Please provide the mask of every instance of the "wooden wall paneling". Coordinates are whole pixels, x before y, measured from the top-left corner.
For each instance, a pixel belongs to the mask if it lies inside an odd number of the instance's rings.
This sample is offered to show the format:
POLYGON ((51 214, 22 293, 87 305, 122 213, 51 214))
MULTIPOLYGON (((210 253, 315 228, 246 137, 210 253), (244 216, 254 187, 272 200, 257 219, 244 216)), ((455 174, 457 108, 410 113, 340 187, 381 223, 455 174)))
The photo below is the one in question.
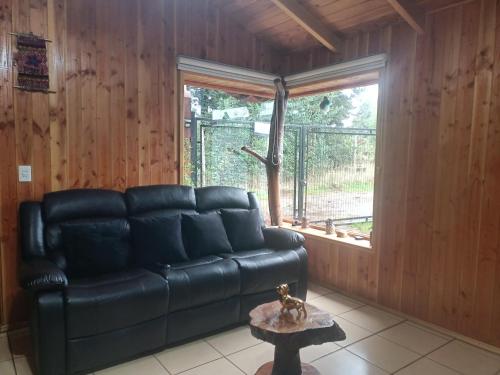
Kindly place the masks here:
MULTIPOLYGON (((409 149, 409 166, 407 198, 407 212, 412 214, 405 218, 407 238, 406 251, 403 266, 403 287, 405 291, 402 295, 402 309, 407 313, 426 318, 428 309, 428 299, 430 284, 430 267, 428 267, 428 260, 431 256, 432 224, 432 211, 434 196, 435 175, 434 170, 437 136, 435 123, 431 121, 431 115, 435 108, 438 97, 437 90, 432 84, 432 61, 436 50, 434 41, 435 29, 434 19, 427 18, 426 35, 417 39, 416 80, 415 84, 414 113, 415 120, 410 135, 411 143, 409 149), (420 155, 423 151, 427 155, 423 159, 420 155), (427 246, 421 246, 423 242, 427 246)), ((379 248, 382 249, 382 244, 378 243, 379 248)))
POLYGON ((461 166, 456 164, 457 129, 456 114, 460 44, 460 39, 462 23, 462 7, 452 9, 441 17, 436 29, 435 39, 442 47, 441 61, 436 61, 436 64, 441 64, 440 101, 439 121, 437 125, 439 129, 437 149, 436 172, 436 193, 435 197, 431 265, 432 288, 430 291, 429 316, 439 316, 441 325, 449 328, 457 325, 457 302, 458 274, 455 270, 457 266, 455 226, 456 215, 451 214, 455 211, 456 203, 456 191, 458 187, 455 182, 458 171, 461 166))
POLYGON ((112 6, 111 1, 104 1, 96 15, 96 76, 97 80, 96 121, 96 142, 99 155, 97 168, 98 180, 98 186, 105 188, 110 188, 113 186, 112 149, 115 143, 114 139, 112 145, 112 136, 113 128, 118 125, 111 121, 111 112, 113 109, 111 101, 111 71, 117 68, 113 60, 114 41, 111 40, 111 31, 112 23, 107 21, 115 16, 116 9, 112 6), (114 124, 109 127, 108 124, 114 124))
POLYGON ((480 14, 480 8, 475 4, 471 3, 464 6, 463 13, 459 77, 459 89, 457 98, 456 115, 458 131, 460 135, 456 155, 456 163, 461 167, 455 183, 461 187, 457 201, 457 219, 456 228, 457 246, 456 251, 459 258, 457 266, 459 270, 458 300, 458 307, 459 315, 457 323, 460 331, 469 335, 473 334, 474 321, 473 316, 475 284, 477 258, 475 254, 475 239, 478 221, 470 219, 477 216, 477 199, 472 196, 472 190, 473 182, 470 177, 468 166, 471 146, 471 129, 474 101, 477 45, 480 14))
MULTIPOLYGON (((484 219, 493 224, 486 228, 485 234, 496 234, 496 245, 490 248, 491 261, 495 262, 495 279, 500 278, 500 203, 496 197, 500 188, 500 155, 500 122, 490 121, 488 132, 488 150, 486 170, 487 178, 488 183, 486 187, 488 201, 488 216, 484 219)), ((490 119, 496 119, 500 118, 500 39, 497 35, 495 43, 495 53, 493 95, 493 104, 491 110, 490 119)), ((492 308, 490 334, 490 341, 495 342, 500 342, 500 319, 496 318, 500 315, 500 283, 497 282, 492 286, 493 290, 492 301, 493 305, 492 308)), ((500 7, 497 7, 496 15, 497 23, 500 19, 500 7)), ((488 239, 490 245, 495 243, 488 239)))
POLYGON ((202 20, 206 22, 197 22, 190 25, 192 30, 191 47, 191 53, 196 56, 203 59, 207 59, 207 49, 206 45, 207 37, 207 25, 206 21, 208 14, 208 7, 210 6, 210 2, 207 0, 202 0, 199 5, 192 4, 190 11, 194 19, 198 20, 202 20))
POLYGON ((80 24, 79 26, 82 1, 73 1, 71 2, 66 2, 67 11, 66 22, 67 26, 66 49, 66 60, 65 64, 66 76, 66 119, 68 131, 68 178, 69 180, 68 187, 78 187, 83 185, 83 168, 81 163, 82 159, 82 143, 81 141, 83 136, 81 120, 81 115, 80 64, 80 24))
POLYGON ((160 184, 162 180, 161 148, 163 144, 162 133, 162 122, 160 118, 160 104, 159 100, 161 96, 161 89, 160 70, 165 68, 156 62, 161 61, 161 52, 162 48, 161 44, 162 38, 161 38, 163 27, 162 20, 162 16, 164 9, 164 0, 153 0, 152 5, 148 3, 151 14, 148 24, 147 38, 152 42, 150 48, 151 63, 147 68, 151 78, 151 86, 149 89, 151 92, 149 110, 151 113, 151 126, 149 135, 150 139, 150 162, 151 184, 160 184))
POLYGON ((66 76, 65 72, 66 50, 66 6, 64 0, 48 0, 48 38, 53 41, 49 46, 49 69, 51 90, 56 92, 49 96, 50 150, 51 159, 50 164, 51 190, 61 190, 68 185, 68 130, 66 116, 66 91, 65 82, 66 76))
POLYGON ((139 11, 139 4, 137 0, 123 0, 125 8, 124 18, 127 26, 125 29, 125 61, 124 65, 125 71, 125 83, 124 92, 126 103, 126 152, 127 156, 126 163, 127 167, 126 174, 126 181, 129 186, 135 186, 139 185, 140 179, 139 172, 140 168, 139 153, 139 130, 140 126, 138 102, 139 93, 138 72, 136 62, 139 57, 138 48, 138 24, 137 15, 139 11))
POLYGON ((12 68, 9 60, 12 52, 12 39, 8 33, 12 31, 12 16, 13 12, 11 0, 0 0, 0 42, 0 51, 2 55, 2 66, 0 70, 0 150, 2 150, 2 157, 0 157, 0 196, 1 202, 0 211, 0 287, 2 287, 0 313, 0 324, 4 325, 9 316, 7 310, 10 294, 5 293, 7 289, 7 277, 6 273, 12 264, 12 255, 16 253, 10 249, 15 248, 16 236, 16 203, 17 198, 16 181, 8 177, 16 173, 15 120, 13 90, 13 77, 12 68))
POLYGON ((397 25, 392 32, 390 50, 391 54, 385 74, 384 90, 390 98, 386 98, 384 119, 381 126, 383 132, 376 137, 382 137, 380 161, 381 174, 378 180, 383 182, 378 196, 380 207, 383 211, 378 226, 384 228, 390 228, 390 230, 383 229, 377 233, 381 245, 384 249, 379 248, 379 301, 393 308, 399 308, 402 278, 401 267, 403 260, 403 246, 405 231, 404 221, 400 219, 406 215, 406 180, 407 176, 409 137, 412 121, 412 99, 414 79, 414 66, 416 38, 414 34, 408 33, 406 25, 397 25))
POLYGON ((475 104, 472 127, 472 153, 471 166, 473 172, 478 173, 480 183, 478 200, 479 210, 478 218, 479 222, 476 252, 478 256, 476 282, 474 316, 476 321, 475 334, 479 337, 492 338, 491 325, 492 318, 499 320, 499 315, 494 316, 493 303, 495 286, 500 276, 495 274, 498 248, 498 213, 499 201, 496 181, 498 181, 498 170, 493 172, 487 168, 498 161, 498 150, 495 150, 495 129, 499 129, 493 123, 499 119, 489 117, 494 113, 491 109, 491 102, 493 98, 493 86, 494 74, 493 69, 495 62, 497 22, 496 18, 498 5, 496 1, 488 0, 483 0, 480 19, 476 71, 477 76, 476 81, 475 104))
POLYGON ((123 191, 127 185, 127 126, 125 83, 126 37, 125 33, 128 26, 126 19, 126 3, 120 0, 115 0, 111 3, 117 11, 118 22, 112 24, 111 33, 111 43, 112 47, 111 68, 110 92, 111 112, 110 117, 111 131, 112 171, 112 185, 114 189, 123 191))
MULTIPOLYGON (((498 117, 500 98, 500 35, 498 30, 500 7, 496 1, 482 0, 464 3, 427 15, 425 35, 418 37, 403 25, 393 25, 365 35, 359 34, 348 39, 342 59, 351 59, 367 51, 371 54, 389 52, 389 64, 380 83, 380 99, 385 101, 381 128, 378 133, 377 161, 374 240, 374 249, 368 253, 350 248, 342 250, 342 245, 307 238, 307 246, 311 253, 312 278, 350 293, 367 296, 378 303, 498 346, 500 342, 500 230, 500 201, 498 194, 500 183, 500 136, 498 117), (368 47, 364 42, 368 36, 368 47)), ((328 60, 326 51, 314 49, 289 55, 286 59, 287 73, 321 66, 328 60)))
POLYGON ((206 1, 205 3, 207 15, 207 18, 205 34, 206 56, 207 59, 212 61, 217 59, 217 54, 219 39, 220 9, 212 5, 212 2, 206 1))
MULTIPOLYGON (((178 160, 177 131, 179 122, 176 116, 177 112, 175 109, 176 97, 178 92, 177 87, 176 55, 175 51, 176 45, 176 29, 175 8, 175 2, 166 2, 164 6, 163 19, 164 28, 162 32, 161 47, 162 65, 164 68, 160 70, 162 86, 160 100, 160 118, 163 119, 162 124, 162 140, 163 144, 160 151, 162 152, 162 181, 172 183, 178 182, 177 165, 178 160)), ((210 26, 210 20, 207 24, 207 30, 210 26)), ((213 55, 212 58, 217 58, 213 55)))
POLYGON ((138 89, 139 145, 139 180, 141 184, 151 184, 151 154, 150 135, 153 130, 152 125, 152 109, 154 90, 153 92, 154 68, 150 70, 153 63, 152 57, 154 46, 154 40, 157 36, 152 34, 153 12, 157 11, 150 8, 146 2, 139 1, 138 28, 138 89))
MULTIPOLYGON (((17 192, 11 198, 14 204, 11 211, 7 211, 5 215, 10 215, 14 214, 14 216, 9 218, 13 230, 7 233, 10 236, 9 247, 6 248, 4 262, 4 286, 6 302, 4 307, 5 311, 5 317, 8 321, 13 315, 22 319, 26 318, 26 313, 24 309, 23 296, 19 294, 19 289, 16 269, 18 262, 19 254, 11 251, 11 246, 17 245, 17 206, 16 202, 19 200, 30 200, 34 198, 34 190, 37 183, 37 179, 42 176, 43 171, 33 171, 32 177, 34 183, 17 183, 17 165, 33 165, 33 150, 34 146, 33 127, 33 102, 31 93, 15 89, 13 94, 14 102, 15 132, 15 147, 14 154, 16 157, 15 163, 14 182, 17 192)), ((12 23, 14 32, 25 32, 30 30, 30 20, 31 6, 30 1, 26 0, 14 1, 12 4, 12 23)))
MULTIPOLYGON (((33 107, 32 94, 18 89, 14 90, 14 106, 16 126, 16 165, 33 165, 33 129, 32 125, 33 111, 33 107)), ((30 0, 20 0, 12 2, 13 8, 12 16, 13 30, 16 32, 28 32, 30 29, 30 0)), ((18 198, 25 200, 34 198, 33 190, 35 185, 25 183, 17 185, 18 193, 18 198)), ((35 179, 35 172, 33 176, 35 179)))
POLYGON ((81 156, 82 162, 83 187, 98 187, 97 168, 97 161, 101 152, 109 152, 109 149, 101 150, 97 148, 97 104, 96 99, 97 89, 96 66, 96 26, 97 0, 83 0, 82 9, 80 16, 80 46, 81 44, 80 57, 81 66, 80 74, 81 78, 80 82, 81 86, 81 111, 82 139, 83 147, 81 156))
MULTIPOLYGON (((33 180, 33 191, 35 199, 40 199, 46 191, 50 190, 51 186, 50 164, 51 160, 50 153, 50 131, 49 116, 48 95, 39 93, 37 94, 31 94, 33 107, 32 118, 33 146, 33 169, 34 173, 33 180)), ((35 34, 47 38, 48 30, 47 0, 30 0, 30 15, 29 13, 30 24, 29 29, 35 34)), ((50 50, 50 44, 46 47, 50 50)))

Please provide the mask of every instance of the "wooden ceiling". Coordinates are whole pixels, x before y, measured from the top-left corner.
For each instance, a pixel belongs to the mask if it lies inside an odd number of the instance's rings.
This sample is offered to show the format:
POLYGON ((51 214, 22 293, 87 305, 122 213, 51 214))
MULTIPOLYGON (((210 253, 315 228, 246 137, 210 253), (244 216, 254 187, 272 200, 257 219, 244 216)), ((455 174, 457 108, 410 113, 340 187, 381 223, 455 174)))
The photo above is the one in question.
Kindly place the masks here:
MULTIPOLYGON (((302 50, 320 45, 319 41, 315 38, 285 12, 276 5, 274 0, 212 0, 215 5, 221 7, 225 16, 230 17, 249 31, 267 42, 278 50, 287 51, 293 51, 302 50)), ((319 24, 339 36, 357 31, 370 29, 402 18, 388 0, 293 0, 301 6, 315 18, 319 24)), ((430 11, 457 3, 463 3, 465 0, 405 0, 400 2, 417 6, 422 13, 430 11)))

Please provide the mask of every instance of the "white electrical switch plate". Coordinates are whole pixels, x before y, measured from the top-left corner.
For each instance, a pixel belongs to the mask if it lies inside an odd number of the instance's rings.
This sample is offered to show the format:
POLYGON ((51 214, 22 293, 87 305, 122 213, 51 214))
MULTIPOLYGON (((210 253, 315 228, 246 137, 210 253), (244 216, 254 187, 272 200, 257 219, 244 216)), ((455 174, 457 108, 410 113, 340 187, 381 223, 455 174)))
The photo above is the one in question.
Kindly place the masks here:
POLYGON ((32 175, 31 166, 29 165, 20 165, 19 168, 19 182, 31 182, 32 180, 32 175))

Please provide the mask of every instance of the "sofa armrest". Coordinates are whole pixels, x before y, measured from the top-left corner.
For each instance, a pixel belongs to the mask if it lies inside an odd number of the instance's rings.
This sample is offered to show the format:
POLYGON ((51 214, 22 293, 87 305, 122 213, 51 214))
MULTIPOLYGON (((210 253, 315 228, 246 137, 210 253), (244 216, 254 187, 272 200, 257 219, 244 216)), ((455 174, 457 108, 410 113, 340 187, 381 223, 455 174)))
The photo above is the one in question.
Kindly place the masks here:
POLYGON ((303 235, 297 232, 288 229, 280 228, 264 228, 263 231, 266 246, 271 248, 280 250, 293 249, 303 246, 305 240, 303 235))
POLYGON ((65 273, 53 263, 44 259, 35 259, 22 264, 20 278, 21 286, 25 289, 33 291, 52 290, 59 290, 64 288, 68 283, 65 273))

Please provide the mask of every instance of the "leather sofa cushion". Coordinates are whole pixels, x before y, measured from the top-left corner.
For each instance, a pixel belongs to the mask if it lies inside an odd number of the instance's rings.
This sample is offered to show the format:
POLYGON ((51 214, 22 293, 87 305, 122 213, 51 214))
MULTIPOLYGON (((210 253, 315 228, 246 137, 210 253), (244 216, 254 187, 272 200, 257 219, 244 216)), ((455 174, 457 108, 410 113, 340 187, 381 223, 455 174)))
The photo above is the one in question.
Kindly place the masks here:
POLYGON ((247 192, 243 189, 231 187, 212 186, 210 187, 206 187, 195 189, 196 197, 197 210, 201 212, 206 211, 210 211, 222 209, 250 209, 250 201, 247 192))
POLYGON ((196 201, 194 189, 188 186, 172 185, 155 185, 153 186, 147 186, 130 188, 126 190, 125 194, 128 210, 130 215, 138 216, 138 215, 153 211, 158 212, 165 210, 176 210, 176 214, 181 210, 195 211, 196 207, 196 201))
POLYGON ((108 220, 98 220, 68 223, 61 225, 64 248, 67 264, 67 272, 70 277, 82 277, 93 276, 123 270, 129 265, 130 251, 130 231, 128 222, 124 219, 112 219, 108 220))
POLYGON ((169 309, 172 312, 203 305, 209 303, 223 300, 238 295, 240 290, 240 276, 237 263, 229 259, 223 259, 216 256, 209 256, 199 259, 180 263, 172 265, 168 273, 167 278, 170 290, 169 309))
POLYGON ((261 220, 259 211, 257 209, 247 210, 227 210, 223 209, 221 212, 222 217, 228 238, 231 244, 233 251, 239 251, 257 249, 264 247, 264 237, 262 231, 261 220))
POLYGON ((239 264, 241 283, 241 294, 244 295, 274 290, 278 284, 286 283, 291 284, 297 282, 299 278, 301 269, 301 265, 299 256, 296 251, 292 250, 275 251, 270 249, 259 249, 254 251, 238 252, 230 254, 222 254, 219 256, 233 260, 239 264))
POLYGON ((189 260, 184 248, 182 236, 181 219, 180 214, 168 217, 152 217, 130 218, 130 223, 132 238, 134 258, 135 263, 142 266, 153 265, 158 263, 163 264, 170 264, 189 260))
POLYGON ((165 315, 168 309, 168 285, 164 278, 145 270, 137 269, 107 275, 90 279, 86 279, 70 282, 65 292, 65 305, 67 321, 67 332, 68 338, 76 338, 95 335, 135 325, 165 315))
POLYGON ((208 213, 199 215, 183 215, 183 220, 182 227, 183 235, 187 248, 188 254, 190 258, 197 258, 209 255, 228 252, 232 251, 231 245, 228 239, 222 220, 221 215, 217 213, 208 213))

